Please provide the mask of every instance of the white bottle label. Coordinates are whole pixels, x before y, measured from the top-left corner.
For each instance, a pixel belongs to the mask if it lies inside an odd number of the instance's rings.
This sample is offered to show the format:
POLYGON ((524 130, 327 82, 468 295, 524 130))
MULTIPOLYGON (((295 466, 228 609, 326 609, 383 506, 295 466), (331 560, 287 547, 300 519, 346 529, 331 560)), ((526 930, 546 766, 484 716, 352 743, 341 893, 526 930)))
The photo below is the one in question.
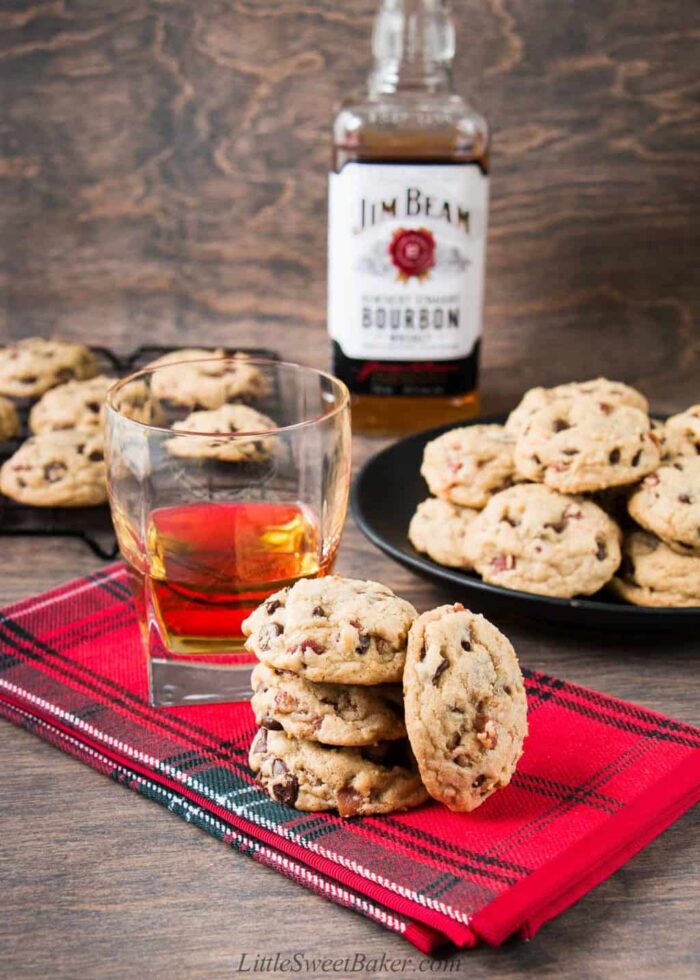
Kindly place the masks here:
POLYGON ((330 335, 348 358, 397 361, 458 359, 469 355, 481 334, 488 204, 488 178, 476 164, 410 164, 348 163, 339 174, 330 174, 329 199, 328 323, 330 335))

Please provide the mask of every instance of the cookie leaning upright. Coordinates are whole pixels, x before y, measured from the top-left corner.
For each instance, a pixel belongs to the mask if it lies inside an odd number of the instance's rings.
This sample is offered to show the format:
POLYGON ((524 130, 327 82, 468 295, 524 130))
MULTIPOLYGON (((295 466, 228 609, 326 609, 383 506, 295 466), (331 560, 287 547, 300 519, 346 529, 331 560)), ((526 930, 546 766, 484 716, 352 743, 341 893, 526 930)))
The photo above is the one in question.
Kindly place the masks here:
POLYGON ((291 671, 315 682, 369 685, 399 682, 402 678, 408 631, 417 614, 411 604, 398 597, 387 587, 375 582, 329 576, 324 578, 299 580, 295 585, 274 594, 243 622, 243 632, 248 638, 245 646, 264 663, 277 669, 291 671))
POLYGON ((527 733, 527 704, 523 681, 515 652, 506 637, 485 618, 457 604, 437 608, 418 617, 410 629, 404 679, 406 725, 410 742, 425 786, 430 795, 455 811, 472 811, 497 789, 509 783, 522 752, 523 741, 527 733))

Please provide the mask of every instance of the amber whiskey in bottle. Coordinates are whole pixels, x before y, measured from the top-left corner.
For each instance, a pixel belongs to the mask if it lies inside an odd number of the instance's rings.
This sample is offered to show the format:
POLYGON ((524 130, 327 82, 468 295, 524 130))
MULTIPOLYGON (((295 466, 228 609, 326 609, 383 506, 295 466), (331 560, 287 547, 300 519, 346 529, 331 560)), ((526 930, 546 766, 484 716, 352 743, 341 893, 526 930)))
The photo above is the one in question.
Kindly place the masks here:
POLYGON ((354 429, 379 434, 399 434, 474 416, 478 411, 478 363, 482 320, 488 204, 488 131, 486 121, 453 92, 450 66, 454 55, 454 30, 447 3, 437 0, 383 0, 373 31, 374 65, 366 98, 346 102, 335 117, 329 195, 329 299, 328 320, 334 373, 351 388, 354 429))

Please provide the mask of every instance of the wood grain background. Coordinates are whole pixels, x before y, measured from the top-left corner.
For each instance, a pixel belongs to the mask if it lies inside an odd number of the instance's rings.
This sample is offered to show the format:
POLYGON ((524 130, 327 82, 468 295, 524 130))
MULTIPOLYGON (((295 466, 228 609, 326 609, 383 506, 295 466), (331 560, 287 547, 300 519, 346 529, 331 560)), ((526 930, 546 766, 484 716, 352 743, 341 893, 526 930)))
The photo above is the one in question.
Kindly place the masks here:
MULTIPOLYGON (((4 0, 0 6, 0 340, 51 331, 127 347, 144 339, 238 343, 263 341, 299 358, 302 338, 308 360, 325 361, 325 196, 332 104, 365 78, 373 0, 102 0, 4 0)), ((458 35, 457 84, 490 119, 495 133, 484 362, 488 407, 502 407, 528 384, 598 372, 637 379, 663 409, 696 400, 700 368, 700 334, 693 321, 698 299, 698 160, 697 47, 700 7, 690 0, 455 0, 458 35)))

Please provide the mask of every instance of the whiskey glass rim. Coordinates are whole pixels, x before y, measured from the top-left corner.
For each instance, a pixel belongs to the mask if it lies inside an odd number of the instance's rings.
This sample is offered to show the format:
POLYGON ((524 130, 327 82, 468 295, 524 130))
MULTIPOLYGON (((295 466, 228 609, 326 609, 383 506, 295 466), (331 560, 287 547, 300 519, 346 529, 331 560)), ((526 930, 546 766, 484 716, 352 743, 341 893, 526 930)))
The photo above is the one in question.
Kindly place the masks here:
POLYGON ((105 398, 106 408, 118 418, 153 433, 207 438, 214 436, 234 440, 240 437, 255 437, 276 435, 314 426, 330 420, 350 407, 350 392, 344 382, 327 371, 295 362, 261 357, 244 357, 244 363, 272 368, 291 368, 295 370, 309 373, 327 381, 337 392, 337 403, 315 416, 287 425, 276 426, 270 429, 242 430, 230 433, 195 431, 158 425, 132 418, 120 410, 114 402, 115 396, 129 384, 154 373, 162 368, 171 368, 186 364, 207 363, 216 363, 243 360, 233 354, 225 357, 205 357, 191 358, 170 362, 166 365, 148 365, 116 381, 109 389, 105 398))

